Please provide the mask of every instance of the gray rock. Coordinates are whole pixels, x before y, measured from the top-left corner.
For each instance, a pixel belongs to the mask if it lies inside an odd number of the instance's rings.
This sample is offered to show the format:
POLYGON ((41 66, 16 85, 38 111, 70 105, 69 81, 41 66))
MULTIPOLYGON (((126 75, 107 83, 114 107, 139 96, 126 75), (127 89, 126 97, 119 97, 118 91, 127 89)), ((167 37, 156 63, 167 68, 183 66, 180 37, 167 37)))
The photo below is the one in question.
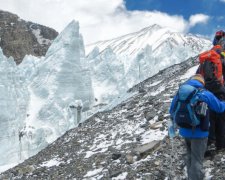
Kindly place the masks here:
POLYGON ((121 154, 119 153, 113 153, 112 155, 112 159, 115 160, 119 159, 121 156, 121 154))
POLYGON ((0 47, 2 48, 4 55, 8 57, 12 56, 17 64, 21 63, 25 55, 32 55, 40 57, 45 55, 51 43, 56 37, 58 34, 54 29, 34 23, 25 21, 20 19, 17 15, 4 11, 0 10, 0 36, 1 40, 0 43, 0 47), (37 37, 36 37, 34 32, 37 32, 36 33, 40 32, 40 34, 39 34, 43 39, 42 43, 37 37))
POLYGON ((111 171, 110 174, 110 178, 116 177, 122 173, 122 171, 120 170, 116 170, 118 171, 111 171))
POLYGON ((153 151, 154 150, 158 147, 159 147, 160 143, 160 141, 155 141, 155 140, 151 142, 140 146, 136 148, 132 151, 136 152, 134 153, 137 154, 143 155, 153 151))
POLYGON ((152 129, 158 129, 162 126, 162 122, 157 122, 153 124, 152 124, 149 126, 151 130, 152 129))
POLYGON ((157 114, 156 110, 155 112, 154 109, 151 111, 144 111, 144 116, 147 121, 148 121, 154 118, 157 114))
POLYGON ((124 157, 126 158, 126 162, 129 164, 132 164, 134 162, 133 155, 132 154, 128 154, 124 157))

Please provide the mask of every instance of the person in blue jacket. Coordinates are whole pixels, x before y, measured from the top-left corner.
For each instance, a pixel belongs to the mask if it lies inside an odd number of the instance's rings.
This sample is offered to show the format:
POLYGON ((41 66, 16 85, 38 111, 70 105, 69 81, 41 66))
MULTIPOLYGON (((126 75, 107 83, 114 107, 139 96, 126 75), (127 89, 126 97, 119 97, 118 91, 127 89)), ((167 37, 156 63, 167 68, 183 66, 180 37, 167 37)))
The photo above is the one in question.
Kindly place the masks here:
MULTIPOLYGON (((207 148, 207 142, 209 133, 208 130, 210 125, 209 120, 207 115, 204 120, 194 129, 188 128, 179 127, 179 134, 185 139, 185 143, 187 152, 187 169, 188 179, 191 180, 202 180, 204 177, 203 164, 204 154, 207 148)), ((202 90, 198 92, 197 96, 196 96, 199 101, 205 102, 208 106, 208 108, 218 113, 221 113, 225 111, 225 102, 221 101, 210 92, 204 89, 205 82, 203 77, 199 74, 196 74, 189 79, 185 83, 192 86, 196 88, 201 88, 202 90)), ((169 112, 170 112, 172 118, 174 116, 172 116, 174 112, 174 107, 178 97, 175 95, 172 101, 169 112)), ((173 123, 174 125, 174 120, 173 123)))

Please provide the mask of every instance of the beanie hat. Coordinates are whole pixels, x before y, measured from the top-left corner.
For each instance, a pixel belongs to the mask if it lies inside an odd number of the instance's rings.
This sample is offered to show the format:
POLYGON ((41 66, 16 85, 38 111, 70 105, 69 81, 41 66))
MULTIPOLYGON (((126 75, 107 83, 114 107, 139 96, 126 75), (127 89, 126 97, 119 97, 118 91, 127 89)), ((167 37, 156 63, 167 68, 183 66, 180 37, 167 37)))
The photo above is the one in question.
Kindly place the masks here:
POLYGON ((204 86, 205 84, 205 82, 204 77, 200 74, 195 74, 195 75, 190 78, 190 79, 197 80, 203 84, 204 86))
POLYGON ((216 32, 214 37, 213 44, 214 46, 219 44, 220 39, 225 36, 225 32, 222 30, 216 32))

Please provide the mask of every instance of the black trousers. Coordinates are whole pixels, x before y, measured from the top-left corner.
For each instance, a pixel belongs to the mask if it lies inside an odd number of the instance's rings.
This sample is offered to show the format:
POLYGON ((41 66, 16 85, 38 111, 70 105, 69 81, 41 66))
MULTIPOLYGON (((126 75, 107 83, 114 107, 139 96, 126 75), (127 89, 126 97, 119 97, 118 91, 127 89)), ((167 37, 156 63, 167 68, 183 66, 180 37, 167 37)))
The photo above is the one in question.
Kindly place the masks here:
POLYGON ((216 140, 216 144, 215 144, 217 149, 219 150, 220 149, 225 148, 225 112, 220 114, 214 112, 210 110, 210 124, 209 137, 209 141, 213 140, 214 139, 216 140))
MULTIPOLYGON (((223 113, 216 113, 210 110, 209 111, 210 125, 208 141, 211 142, 214 140, 216 140, 216 148, 218 149, 225 148, 225 112, 223 113)), ((207 89, 213 93, 219 100, 224 101, 225 99, 225 87, 218 82, 218 81, 213 80, 211 81, 206 81, 206 89, 207 89)))

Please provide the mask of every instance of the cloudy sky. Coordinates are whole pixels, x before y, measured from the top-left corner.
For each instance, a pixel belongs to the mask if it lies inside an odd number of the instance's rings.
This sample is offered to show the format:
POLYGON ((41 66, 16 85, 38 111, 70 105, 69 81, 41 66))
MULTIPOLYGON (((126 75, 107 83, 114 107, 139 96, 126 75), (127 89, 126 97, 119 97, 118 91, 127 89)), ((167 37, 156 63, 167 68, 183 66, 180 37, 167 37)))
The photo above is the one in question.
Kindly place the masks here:
POLYGON ((225 0, 0 0, 0 9, 15 13, 23 19, 39 23, 54 28, 60 33, 68 23, 74 19, 80 22, 80 31, 84 38, 85 44, 101 40, 110 39, 118 36, 137 31, 153 24, 158 24, 164 27, 169 27, 179 32, 199 34, 211 38, 216 30, 225 29, 225 0))

